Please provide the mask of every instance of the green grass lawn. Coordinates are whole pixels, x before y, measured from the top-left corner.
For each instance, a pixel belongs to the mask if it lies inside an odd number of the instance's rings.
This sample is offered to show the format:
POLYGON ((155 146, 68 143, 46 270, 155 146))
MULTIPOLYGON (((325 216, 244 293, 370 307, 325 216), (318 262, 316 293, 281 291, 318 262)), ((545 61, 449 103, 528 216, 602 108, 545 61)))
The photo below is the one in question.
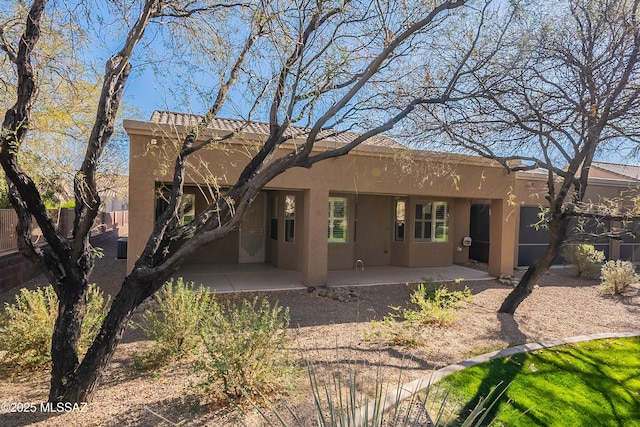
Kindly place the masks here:
POLYGON ((479 396, 486 396, 494 386, 502 382, 510 385, 505 394, 493 410, 498 416, 496 426, 640 426, 640 338, 604 339, 521 354, 484 363, 452 375, 442 380, 445 384, 451 386, 451 398, 463 404, 463 415, 474 406, 479 396))

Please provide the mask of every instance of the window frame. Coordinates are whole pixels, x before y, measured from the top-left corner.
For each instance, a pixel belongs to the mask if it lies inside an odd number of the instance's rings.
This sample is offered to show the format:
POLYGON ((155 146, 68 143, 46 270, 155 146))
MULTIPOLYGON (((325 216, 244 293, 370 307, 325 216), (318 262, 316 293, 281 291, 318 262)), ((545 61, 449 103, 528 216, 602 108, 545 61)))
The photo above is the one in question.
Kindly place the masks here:
POLYGON ((449 241, 450 216, 449 211, 449 202, 440 200, 419 200, 414 203, 413 234, 413 241, 421 243, 445 243, 449 241), (444 219, 438 219, 437 211, 439 207, 444 207, 444 219), (418 206, 422 206, 422 218, 418 218, 417 212, 418 206), (418 224, 421 224, 421 237, 416 237, 418 224), (440 226, 443 231, 444 237, 438 237, 438 229, 440 226), (429 237, 424 237, 428 229, 429 237), (426 206, 429 206, 428 213, 425 209, 426 206))
POLYGON ((194 220, 196 215, 195 211, 196 197, 195 193, 184 193, 182 197, 180 205, 178 211, 178 225, 183 226, 187 225, 194 220))
MULTIPOLYGON (((176 214, 172 219, 170 223, 170 228, 177 228, 187 225, 195 219, 196 215, 196 193, 192 192, 188 189, 185 189, 179 206, 176 214)), ((163 184, 157 184, 154 196, 154 222, 156 222, 168 207, 171 193, 171 185, 163 184)))
POLYGON ((394 221, 394 234, 393 238, 394 242, 404 242, 406 238, 407 225, 407 209, 406 211, 407 204, 407 200, 403 198, 394 199, 393 213, 394 221), (400 214, 399 205, 403 203, 402 214, 400 214), (400 234, 400 230, 402 231, 400 234))
POLYGON ((284 201, 284 241, 288 243, 295 243, 295 222, 296 196, 292 194, 286 194, 284 201), (293 201, 291 205, 289 204, 288 199, 293 201))
POLYGON ((348 201, 346 197, 329 197, 328 202, 328 243, 347 243, 349 239, 348 230, 348 201), (343 231, 343 235, 340 239, 335 237, 335 225, 338 221, 342 222, 343 231), (344 204, 343 212, 343 216, 339 217, 335 215, 335 205, 339 202, 344 204))
POLYGON ((278 205, 279 200, 278 195, 272 195, 270 198, 270 239, 276 241, 278 240, 278 215, 279 203, 278 205))

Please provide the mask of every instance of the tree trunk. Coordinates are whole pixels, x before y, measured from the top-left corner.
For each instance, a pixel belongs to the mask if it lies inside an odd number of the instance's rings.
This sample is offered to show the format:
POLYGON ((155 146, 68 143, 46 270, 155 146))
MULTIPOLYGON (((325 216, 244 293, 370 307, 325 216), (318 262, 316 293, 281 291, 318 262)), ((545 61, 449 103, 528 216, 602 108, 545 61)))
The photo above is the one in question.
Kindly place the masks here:
POLYGON ((74 277, 68 277, 58 287, 58 315, 53 332, 51 352, 52 366, 51 385, 49 395, 49 401, 56 401, 63 395, 65 386, 72 381, 75 371, 78 366, 78 343, 81 331, 81 327, 85 312, 85 298, 88 286, 86 277, 79 282, 72 279, 74 277))
POLYGON ((160 288, 174 271, 164 271, 151 277, 140 278, 135 271, 126 278, 120 291, 116 296, 97 336, 81 362, 77 367, 71 381, 63 386, 64 393, 58 395, 55 400, 74 403, 87 402, 91 401, 102 377, 123 335, 125 329, 136 307, 160 288))
POLYGON ((550 234, 549 239, 549 243, 543 256, 536 260, 527 270, 517 286, 507 297, 503 302, 498 312, 503 313, 514 314, 519 305, 531 294, 538 279, 548 271, 557 257, 566 238, 569 221, 569 217, 562 215, 562 213, 553 213, 548 224, 550 234))

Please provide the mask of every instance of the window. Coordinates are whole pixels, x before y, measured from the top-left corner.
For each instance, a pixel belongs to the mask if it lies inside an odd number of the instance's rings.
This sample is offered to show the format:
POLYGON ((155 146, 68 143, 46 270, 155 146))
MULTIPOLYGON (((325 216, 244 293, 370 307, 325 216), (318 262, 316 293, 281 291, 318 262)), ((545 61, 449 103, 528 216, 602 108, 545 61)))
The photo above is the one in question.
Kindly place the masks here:
POLYGON ((421 241, 444 242, 448 241, 448 202, 420 202, 415 205, 415 212, 414 235, 415 240, 421 241))
POLYGON ((328 222, 328 242, 347 242, 347 199, 339 197, 330 197, 328 204, 329 215, 328 222))
POLYGON ((405 231, 405 219, 406 201, 397 199, 395 202, 395 209, 394 214, 395 218, 394 223, 394 241, 404 241, 405 231))
POLYGON ((295 230, 295 206, 296 200, 294 195, 286 195, 285 198, 285 242, 294 242, 295 230))
POLYGON ((179 207, 178 214, 178 226, 187 225, 194 219, 195 215, 195 194, 184 193, 179 207))
POLYGON ((165 186, 161 185, 156 188, 155 201, 155 220, 157 221, 164 212, 168 207, 168 205, 170 194, 170 189, 165 186))
POLYGON ((270 238, 273 240, 278 240, 278 197, 273 195, 270 199, 270 217, 271 215, 270 224, 270 238))
MULTIPOLYGON (((176 215, 171 221, 170 225, 172 228, 187 225, 195 218, 195 193, 185 193, 182 195, 182 199, 177 211, 176 215)), ((171 188, 172 187, 160 184, 156 189, 155 204, 155 221, 165 212, 169 205, 169 201, 171 196, 171 188)))

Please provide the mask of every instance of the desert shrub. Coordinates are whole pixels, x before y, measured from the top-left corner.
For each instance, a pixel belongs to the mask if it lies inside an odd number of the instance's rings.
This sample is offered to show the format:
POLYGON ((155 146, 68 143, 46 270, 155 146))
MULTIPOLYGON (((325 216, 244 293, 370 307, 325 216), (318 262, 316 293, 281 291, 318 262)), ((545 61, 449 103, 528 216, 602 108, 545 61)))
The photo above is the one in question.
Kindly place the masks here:
POLYGON ((581 244, 577 245, 572 245, 565 248, 564 255, 565 260, 575 268, 577 277, 593 278, 597 278, 600 273, 600 269, 605 258, 603 251, 596 250, 594 246, 589 244, 581 244))
MULTIPOLYGON (((42 369, 51 362, 51 341, 58 313, 58 298, 52 286, 30 290, 23 288, 17 296, 14 304, 5 303, 4 313, 0 320, 0 346, 7 351, 3 359, 5 364, 15 371, 42 369)), ((86 296, 86 308, 78 344, 78 350, 80 355, 84 354, 98 332, 103 319, 106 314, 106 305, 103 294, 95 284, 90 284, 86 296)))
POLYGON ((265 298, 260 305, 255 297, 252 302, 244 300, 238 305, 228 305, 214 304, 212 311, 200 333, 205 347, 205 354, 197 365, 199 371, 205 373, 205 379, 199 386, 211 395, 221 389, 223 397, 234 400, 245 397, 254 400, 265 400, 290 391, 297 369, 289 354, 290 339, 285 335, 290 321, 288 309, 284 309, 276 303, 272 306, 265 298))
POLYGON ((362 334, 363 339, 368 341, 385 342, 387 345, 410 348, 416 348, 423 344, 422 338, 419 332, 413 327, 407 327, 396 320, 401 316, 397 312, 400 308, 392 307, 395 312, 384 316, 382 320, 371 320, 371 328, 362 334))
POLYGON ((602 266, 601 275, 601 282, 600 289, 603 293, 612 294, 619 294, 622 292, 631 284, 640 282, 640 276, 636 274, 634 265, 630 261, 612 260, 607 262, 602 266))
POLYGON ((424 284, 419 284, 417 289, 412 292, 411 297, 411 302, 417 306, 417 309, 406 309, 402 310, 402 317, 412 325, 436 324, 442 326, 450 324, 455 318, 455 309, 460 307, 463 302, 469 302, 473 299, 469 288, 465 286, 464 291, 451 291, 445 284, 429 281, 424 284))
POLYGON ((109 295, 105 301, 103 293, 96 284, 90 284, 85 298, 86 304, 85 314, 83 319, 81 333, 78 345, 81 356, 86 352, 98 333, 106 315, 110 299, 109 295))
MULTIPOLYGON (((422 325, 449 326, 455 319, 456 311, 463 303, 472 301, 472 294, 466 285, 462 291, 451 291, 443 282, 427 281, 420 285, 411 294, 410 299, 415 308, 391 307, 392 311, 380 320, 371 322, 372 328, 363 335, 363 339, 371 341, 381 341, 390 345, 406 347, 419 347, 423 342, 422 325)), ((456 284, 462 281, 457 279, 456 284)))
POLYGON ((154 341, 153 347, 143 355, 135 357, 135 363, 137 367, 143 369, 154 368, 186 355, 192 354, 200 347, 200 330, 203 323, 209 316, 215 301, 214 295, 200 285, 197 289, 193 282, 185 282, 182 278, 178 278, 175 283, 172 278, 154 295, 158 305, 157 310, 146 310, 140 322, 133 327, 139 327, 145 332, 146 336, 154 341))

